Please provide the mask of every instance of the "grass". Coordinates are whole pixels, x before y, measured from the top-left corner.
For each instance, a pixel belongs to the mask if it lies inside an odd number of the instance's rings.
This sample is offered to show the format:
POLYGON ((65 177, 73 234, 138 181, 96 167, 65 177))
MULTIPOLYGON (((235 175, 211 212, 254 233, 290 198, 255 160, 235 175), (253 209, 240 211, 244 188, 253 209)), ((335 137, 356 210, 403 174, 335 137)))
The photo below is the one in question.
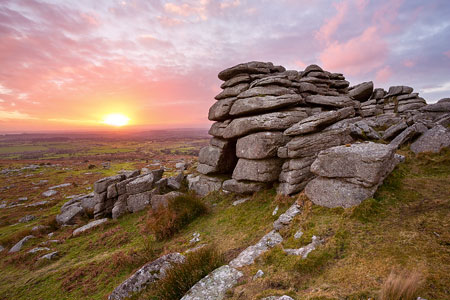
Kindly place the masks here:
POLYGON ((417 272, 409 272, 404 270, 400 272, 391 272, 389 276, 383 285, 380 294, 380 300, 412 300, 417 299, 418 295, 417 292, 421 284, 421 274, 417 272))
POLYGON ((148 290, 139 295, 138 299, 170 300, 182 298, 185 293, 196 283, 215 269, 223 265, 225 261, 223 254, 213 245, 209 245, 187 254, 185 262, 175 265, 167 272, 166 277, 159 281, 148 289, 148 290))

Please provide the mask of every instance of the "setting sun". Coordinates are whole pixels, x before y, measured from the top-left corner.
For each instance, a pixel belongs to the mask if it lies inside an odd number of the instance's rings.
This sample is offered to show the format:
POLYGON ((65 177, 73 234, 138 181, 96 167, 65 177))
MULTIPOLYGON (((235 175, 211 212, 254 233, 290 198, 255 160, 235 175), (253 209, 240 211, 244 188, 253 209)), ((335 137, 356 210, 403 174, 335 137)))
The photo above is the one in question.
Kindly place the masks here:
POLYGON ((128 124, 128 123, 130 119, 126 116, 121 114, 113 113, 115 114, 110 114, 104 117, 103 123, 108 125, 120 127, 128 124))

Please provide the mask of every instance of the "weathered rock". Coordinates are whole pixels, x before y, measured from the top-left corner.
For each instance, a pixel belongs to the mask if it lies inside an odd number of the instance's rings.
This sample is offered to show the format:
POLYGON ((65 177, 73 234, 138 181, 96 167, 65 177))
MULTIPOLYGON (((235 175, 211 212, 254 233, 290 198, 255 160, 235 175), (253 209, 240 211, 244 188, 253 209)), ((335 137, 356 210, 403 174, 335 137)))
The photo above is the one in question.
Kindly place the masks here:
POLYGON ((139 177, 138 177, 126 185, 126 187, 127 193, 131 195, 145 192, 151 190, 153 186, 154 180, 155 179, 153 174, 151 173, 149 174, 143 175, 139 177))
POLYGON ((58 257, 59 252, 58 251, 54 251, 54 252, 49 253, 45 255, 44 255, 38 259, 43 259, 52 260, 58 257))
POLYGON ((258 79, 254 81, 250 84, 250 88, 256 87, 257 86, 278 85, 278 86, 291 87, 293 82, 292 81, 288 79, 288 76, 284 74, 279 74, 281 75, 273 75, 259 79, 258 79))
POLYGON ((226 69, 222 71, 218 74, 218 78, 224 81, 230 80, 232 78, 242 73, 249 74, 269 73, 273 70, 275 70, 273 63, 267 62, 259 62, 253 61, 251 62, 239 64, 230 68, 226 69))
POLYGON ((119 174, 124 175, 126 180, 127 179, 128 179, 136 177, 140 175, 140 170, 123 170, 119 171, 119 174))
POLYGON ((94 213, 94 209, 96 204, 94 197, 94 193, 91 193, 86 195, 78 197, 81 207, 83 208, 84 212, 91 215, 94 213))
POLYGON ((221 88, 224 89, 228 87, 234 86, 240 83, 247 83, 251 81, 250 75, 248 74, 239 74, 228 80, 221 85, 221 88))
POLYGON ((291 109, 278 112, 269 113, 250 117, 243 117, 232 120, 230 124, 223 130, 223 137, 227 139, 240 137, 252 133, 260 131, 275 131, 284 130, 308 116, 304 109, 291 109))
POLYGON ((395 148, 398 148, 406 142, 411 139, 417 135, 421 133, 425 133, 428 129, 426 126, 421 123, 417 123, 407 128, 391 141, 389 145, 395 148))
POLYGON ((264 272, 262 270, 258 270, 252 278, 253 281, 264 276, 264 272))
POLYGON ((231 142, 228 140, 215 137, 214 136, 211 140, 210 138, 210 145, 222 149, 230 147, 231 142))
POLYGON ((196 169, 201 173, 205 174, 216 173, 225 173, 232 170, 236 163, 235 148, 230 144, 229 146, 222 149, 214 146, 210 146, 204 147, 200 150, 199 156, 199 160, 200 166, 196 169), (206 169, 208 165, 211 169, 206 169), (202 164, 207 166, 201 166, 202 164))
POLYGON ((27 215, 19 219, 19 223, 27 223, 32 221, 36 219, 36 216, 32 215, 27 215))
POLYGON ((134 177, 130 178, 129 178, 117 183, 116 186, 117 190, 117 194, 120 195, 126 194, 127 192, 126 186, 136 178, 134 177))
POLYGON ((294 138, 284 147, 279 148, 278 152, 278 156, 284 158, 296 158, 307 157, 316 155, 320 151, 331 147, 353 142, 353 140, 350 135, 350 130, 345 128, 343 129, 339 129, 331 130, 300 136, 294 138))
POLYGON ((321 105, 331 107, 343 108, 344 107, 353 107, 356 105, 354 100, 347 96, 333 96, 315 95, 311 95, 307 97, 306 97, 305 101, 310 104, 321 105))
POLYGON ((114 204, 112 211, 112 218, 115 219, 116 219, 123 215, 127 212, 127 201, 128 195, 124 194, 119 196, 117 201, 114 204))
POLYGON ((211 192, 215 191, 219 191, 221 190, 224 179, 221 178, 202 175, 198 175, 196 176, 190 173, 187 177, 188 184, 189 190, 193 190, 197 195, 201 196, 205 196, 211 192))
POLYGON ((352 98, 361 102, 367 101, 371 96, 372 95, 374 86, 372 81, 368 82, 365 82, 357 85, 352 88, 349 89, 349 96, 352 98))
POLYGON ((320 152, 311 167, 311 171, 315 174, 319 176, 308 183, 305 189, 305 192, 312 202, 318 205, 329 207, 343 207, 345 208, 357 205, 374 194, 377 188, 396 166, 400 162, 395 153, 395 149, 387 145, 367 142, 354 144, 350 146, 338 146, 320 152))
POLYGON ((74 224, 75 220, 79 217, 80 217, 84 214, 83 209, 80 205, 73 205, 68 207, 58 215, 56 216, 56 220, 59 225, 68 224, 74 224))
POLYGON ((322 242, 318 237, 314 236, 312 238, 312 242, 309 244, 303 247, 296 249, 284 249, 284 252, 289 255, 303 256, 302 257, 303 259, 307 258, 308 254, 314 250, 315 250, 317 246, 319 246, 322 242))
POLYGON ((324 70, 319 66, 315 64, 310 64, 312 65, 307 66, 304 71, 303 70, 302 76, 306 76, 311 72, 324 72, 324 70))
POLYGON ((284 296, 271 296, 260 299, 262 300, 294 300, 294 299, 286 295, 282 295, 284 296))
POLYGON ((420 109, 421 111, 430 112, 450 112, 450 102, 446 100, 445 99, 441 99, 439 102, 432 104, 431 104, 424 106, 420 109), (442 101, 442 100, 444 100, 446 101, 442 101))
POLYGON ((167 272, 174 264, 183 263, 186 257, 178 253, 170 253, 159 258, 151 262, 146 264, 137 271, 117 287, 114 290, 108 297, 109 300, 121 300, 127 298, 140 291, 150 284, 165 277, 167 272))
POLYGON ((410 147, 413 152, 417 154, 426 152, 439 153, 442 149, 450 147, 450 130, 440 125, 438 125, 430 129, 423 134, 413 143, 412 143, 410 147))
POLYGON ((251 88, 239 94, 237 97, 240 98, 263 97, 266 96, 280 96, 290 94, 295 94, 295 93, 294 89, 283 87, 276 85, 268 85, 266 86, 259 86, 251 88))
POLYGON ((251 160, 240 158, 233 172, 232 178, 236 180, 247 180, 261 182, 272 182, 277 180, 281 170, 282 160, 275 158, 260 160, 251 160))
POLYGON ((237 98, 229 98, 218 101, 210 107, 208 115, 208 119, 212 121, 222 121, 228 119, 230 116, 230 111, 237 98))
POLYGON ((109 220, 106 218, 102 218, 104 219, 100 219, 93 221, 92 221, 85 225, 74 230, 72 234, 74 237, 79 235, 91 229, 99 226, 107 222, 109 220))
POLYGON ((277 148, 284 145, 290 140, 281 133, 283 132, 268 131, 270 132, 260 132, 248 135, 239 139, 238 140, 236 146, 236 155, 238 158, 257 159, 271 158, 277 156, 277 148))
POLYGON ((388 140, 394 137, 399 133, 408 127, 408 126, 405 121, 402 121, 397 124, 393 125, 387 129, 384 133, 382 137, 384 140, 388 140))
POLYGON ((29 240, 35 237, 32 235, 28 235, 23 238, 10 249, 8 253, 14 253, 20 251, 25 243, 29 240))
POLYGON ((225 88, 221 93, 215 96, 215 99, 218 100, 234 97, 238 96, 240 93, 245 91, 249 88, 249 84, 247 83, 241 83, 234 86, 225 88))
POLYGON ((257 244, 250 246, 240 253, 236 258, 231 261, 229 265, 234 268, 238 268, 249 265, 253 264, 256 258, 283 241, 283 239, 277 231, 273 230, 267 234, 262 238, 260 240, 257 244))
POLYGON ((385 97, 389 97, 404 94, 409 94, 413 92, 413 88, 412 87, 404 86, 392 86, 391 88, 390 86, 388 93, 385 97))
POLYGON ((301 207, 296 203, 294 203, 287 211, 279 216, 279 217, 273 224, 274 229, 278 231, 283 228, 289 225, 295 216, 299 214, 301 211, 301 207))
POLYGON ((171 189, 177 190, 181 188, 182 181, 183 181, 185 177, 183 173, 184 172, 180 172, 175 176, 171 176, 173 177, 168 178, 167 183, 167 187, 169 187, 171 189))
POLYGON ((140 211, 144 209, 150 204, 151 199, 156 193, 155 189, 150 191, 148 191, 137 194, 129 195, 127 199, 127 207, 128 211, 132 212, 132 213, 140 211))
POLYGON ((223 182, 223 184, 222 189, 229 192, 232 192, 240 194, 251 194, 265 189, 269 186, 267 184, 259 182, 245 181, 238 181, 234 179, 230 179, 223 182))
POLYGON ((213 123, 213 124, 208 132, 211 135, 215 137, 222 138, 223 138, 223 133, 226 128, 231 122, 231 120, 226 120, 222 122, 217 122, 213 123))
POLYGON ((123 175, 116 175, 114 176, 107 177, 99 180, 94 183, 94 191, 97 193, 101 193, 106 192, 108 186, 115 183, 119 182, 124 179, 125 179, 125 176, 123 175))
POLYGON ((51 197, 57 194, 58 192, 54 190, 49 190, 44 192, 43 191, 42 196, 47 197, 51 197))
POLYGON ((349 146, 339 146, 324 150, 319 153, 316 159, 311 166, 311 172, 319 176, 333 178, 341 178, 347 181, 362 185, 366 187, 377 185, 389 174, 398 162, 394 159, 395 149, 387 145, 370 142, 353 144, 349 146))
POLYGON ((227 265, 225 265, 215 270, 202 279, 191 288, 180 300, 220 300, 224 298, 227 291, 237 284, 238 279, 242 277, 243 273, 227 265))
POLYGON ((381 99, 386 95, 386 91, 384 89, 380 88, 376 88, 376 90, 375 88, 372 94, 371 99, 381 99))
POLYGON ((151 198, 151 206, 153 210, 156 210, 162 207, 168 207, 169 200, 177 197, 183 195, 183 193, 173 191, 163 195, 153 195, 151 198))
POLYGON ((36 247, 32 249, 27 252, 28 253, 33 253, 31 254, 43 251, 47 251, 51 249, 47 247, 36 247))
POLYGON ((117 186, 116 184, 112 184, 108 186, 107 191, 107 198, 113 198, 118 196, 117 186))
POLYGON ((323 112, 306 118, 295 124, 283 132, 286 135, 300 135, 312 132, 318 131, 326 126, 346 118, 354 116, 355 112, 354 107, 348 107, 333 111, 323 112))
POLYGON ((229 115, 234 116, 239 116, 249 114, 254 114, 264 112, 272 111, 280 108, 284 108, 289 106, 298 105, 304 103, 302 96, 297 94, 287 94, 289 95, 273 96, 257 96, 249 98, 245 98, 234 101, 229 112, 229 115))

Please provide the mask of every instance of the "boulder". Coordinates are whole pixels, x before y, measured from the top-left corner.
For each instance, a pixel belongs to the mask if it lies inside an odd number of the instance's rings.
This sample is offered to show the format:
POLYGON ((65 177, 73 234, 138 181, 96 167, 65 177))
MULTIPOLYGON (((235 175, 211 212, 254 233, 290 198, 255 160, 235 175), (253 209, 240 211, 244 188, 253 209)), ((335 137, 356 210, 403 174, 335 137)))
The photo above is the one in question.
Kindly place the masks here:
POLYGON ((224 81, 230 80, 232 78, 243 73, 246 74, 261 74, 259 73, 266 74, 272 72, 270 71, 275 71, 275 67, 274 67, 273 63, 269 62, 265 63, 266 62, 259 62, 253 61, 251 62, 239 64, 230 68, 225 69, 218 74, 218 78, 224 81))
POLYGON ((94 183, 94 191, 97 193, 102 193, 107 191, 107 187, 112 184, 122 181, 124 178, 125 180, 125 176, 120 174, 121 175, 117 175, 103 178, 99 180, 94 183))
POLYGON ((216 101, 217 100, 220 100, 228 98, 236 97, 237 96, 241 93, 249 89, 249 84, 247 83, 240 83, 234 86, 225 88, 221 93, 215 96, 216 101))
POLYGON ((259 86, 251 88, 239 94, 237 97, 240 98, 263 97, 266 96, 280 96, 290 94, 295 94, 295 93, 294 89, 283 87, 276 85, 268 85, 266 86, 259 86))
POLYGON ((49 253, 39 258, 39 260, 43 259, 52 260, 57 258, 59 254, 58 250, 53 252, 49 253))
POLYGON ((127 212, 127 201, 128 195, 124 194, 119 196, 117 201, 114 204, 112 211, 112 218, 115 219, 116 219, 123 215, 127 212))
POLYGON ((347 208, 357 205, 374 194, 377 188, 401 160, 395 154, 395 149, 387 145, 370 142, 354 144, 350 146, 338 146, 320 152, 311 167, 311 171, 318 176, 307 184, 305 188, 305 192, 309 199, 317 205, 329 207, 342 207, 347 208))
POLYGON ((236 138, 252 133, 260 131, 277 131, 284 130, 308 116, 304 109, 291 109, 278 112, 269 113, 248 117, 243 117, 232 120, 230 124, 223 130, 223 137, 227 139, 236 138))
POLYGON ((118 286, 114 290, 109 296, 107 300, 121 300, 127 298, 140 291, 150 284, 165 277, 167 272, 174 264, 183 263, 186 257, 178 253, 170 253, 159 258, 151 262, 146 264, 118 286))
POLYGON ((156 191, 152 190, 153 191, 148 191, 141 193, 137 194, 129 195, 127 199, 127 209, 132 213, 140 211, 146 208, 152 202, 150 202, 152 197, 156 194, 156 191))
POLYGON ((94 197, 94 193, 91 193, 80 197, 80 204, 86 214, 92 215, 94 212, 95 205, 96 203, 94 197))
POLYGON ((234 179, 230 179, 223 182, 223 184, 222 189, 228 192, 232 192, 240 194, 251 194, 265 189, 268 188, 268 185, 264 183, 259 182, 245 181, 238 181, 234 179))
POLYGON ((27 215, 19 219, 19 223, 27 223, 32 221, 36 219, 36 216, 32 215, 27 215))
POLYGON ((156 210, 160 208, 161 207, 167 207, 170 199, 173 199, 179 196, 183 195, 183 193, 173 191, 163 195, 153 195, 151 198, 151 206, 153 210, 156 210))
POLYGON ((250 246, 240 253, 236 258, 231 261, 229 265, 234 268, 240 268, 254 263, 256 258, 275 246, 281 243, 284 239, 282 237, 277 231, 273 230, 267 234, 263 237, 254 245, 250 246))
POLYGON ((287 94, 289 95, 275 96, 257 96, 249 98, 245 98, 234 101, 229 112, 229 116, 240 116, 248 114, 254 114, 264 112, 272 111, 280 108, 284 108, 289 106, 298 105, 304 103, 302 96, 297 94, 287 94))
POLYGON ((404 121, 402 121, 398 123, 389 127, 383 134, 382 138, 385 140, 387 140, 391 139, 397 135, 402 131, 408 127, 407 123, 404 121))
POLYGON ((185 177, 183 173, 184 172, 179 172, 178 174, 167 179, 167 187, 171 189, 177 190, 181 188, 182 181, 183 181, 185 177))
POLYGON ((354 99, 361 102, 367 101, 371 96, 373 92, 374 86, 372 81, 368 81, 370 82, 365 82, 357 85, 349 89, 349 96, 354 99))
POLYGON ((28 235, 23 238, 18 242, 10 249, 8 253, 14 253, 20 251, 25 243, 29 240, 35 237, 32 235, 28 235))
POLYGON ((436 126, 428 130, 418 138, 415 142, 411 144, 410 148, 415 154, 427 152, 437 153, 441 151, 442 149, 450 147, 450 130, 440 125, 436 125, 436 126))
POLYGON ((77 204, 75 204, 65 208, 60 214, 56 216, 56 220, 59 225, 67 225, 74 224, 75 220, 79 217, 83 216, 84 215, 84 211, 82 207, 77 204))
POLYGON ((99 226, 107 222, 109 220, 106 218, 102 218, 104 219, 100 219, 93 221, 92 221, 85 225, 74 230, 72 234, 74 237, 79 235, 91 229, 99 226))
POLYGON ((431 104, 421 107, 421 109, 419 110, 426 112, 450 112, 450 102, 448 101, 444 98, 445 99, 441 99, 439 102, 432 104, 431 104), (446 101, 441 101, 444 100, 446 101))
POLYGON ((290 140, 280 132, 272 131, 267 132, 260 132, 248 135, 239 139, 238 140, 236 146, 236 155, 238 158, 257 159, 271 158, 277 156, 277 148, 284 145, 290 140))
POLYGON ((294 138, 284 147, 279 148, 278 152, 278 156, 284 158, 299 158, 313 156, 322 150, 335 146, 350 143, 354 140, 350 137, 350 129, 346 128, 339 129, 329 130, 297 137, 294 138))
POLYGON ((237 99, 238 98, 229 98, 218 101, 210 107, 208 115, 208 119, 212 121, 222 121, 227 119, 230 117, 229 114, 233 104, 234 104, 237 99))
POLYGON ((424 124, 420 123, 415 123, 414 125, 410 126, 404 130, 395 138, 391 141, 389 145, 395 148, 398 148, 409 140, 421 133, 425 133, 428 129, 424 124))
POLYGON ((127 184, 126 187, 127 193, 131 195, 141 193, 148 191, 150 191, 153 187, 154 179, 155 179, 153 174, 151 173, 149 174, 141 175, 127 184))
POLYGON ((117 184, 112 184, 108 186, 107 191, 107 198, 113 198, 118 196, 117 184))
POLYGON ((409 94, 413 92, 413 88, 412 87, 404 86, 391 86, 389 89, 388 93, 385 97, 385 98, 388 97, 405 94, 409 94))
POLYGON ((247 180, 261 182, 272 182, 277 180, 281 170, 282 160, 275 158, 266 159, 260 160, 252 160, 240 158, 233 172, 232 178, 236 180, 247 180))
POLYGON ((356 105, 354 101, 350 97, 346 96, 333 96, 315 95, 311 95, 305 98, 306 103, 323 106, 340 108, 347 107, 353 107, 356 105))
POLYGON ((57 194, 58 192, 54 190, 49 190, 44 192, 43 191, 42 196, 47 197, 51 197, 57 194))
POLYGON ((353 117, 355 113, 354 107, 347 107, 335 111, 321 112, 323 113, 316 114, 304 119, 285 130, 284 133, 286 135, 300 135, 312 132, 318 131, 331 124, 346 118, 353 117))
POLYGON ((221 190, 224 179, 218 177, 214 177, 202 175, 198 175, 196 176, 190 173, 187 177, 188 184, 189 190, 193 191, 198 195, 202 197, 203 197, 210 193, 211 192, 215 191, 219 191, 221 190))
POLYGON ((180 299, 183 300, 221 300, 225 298, 227 291, 237 284, 239 278, 243 277, 243 273, 227 265, 225 265, 216 269, 198 282, 180 299))

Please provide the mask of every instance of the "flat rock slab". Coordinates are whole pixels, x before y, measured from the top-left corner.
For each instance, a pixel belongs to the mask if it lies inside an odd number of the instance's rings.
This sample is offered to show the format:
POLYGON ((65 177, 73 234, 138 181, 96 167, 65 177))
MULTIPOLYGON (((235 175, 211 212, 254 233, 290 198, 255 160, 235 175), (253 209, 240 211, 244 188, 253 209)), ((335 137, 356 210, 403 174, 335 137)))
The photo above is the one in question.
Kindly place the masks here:
POLYGON ((301 207, 296 203, 294 203, 287 211, 279 216, 279 217, 273 224, 274 229, 278 231, 279 230, 286 226, 287 226, 292 222, 293 218, 301 212, 301 207))
POLYGON ((290 140, 288 137, 284 136, 282 132, 272 131, 268 131, 266 132, 260 132, 248 135, 239 139, 238 140, 236 146, 236 156, 240 158, 253 159, 262 159, 276 157, 277 153, 278 147, 283 146, 290 140))
POLYGON ((248 117, 243 117, 232 120, 230 124, 222 131, 223 137, 227 139, 240 137, 252 133, 260 131, 277 131, 284 130, 308 116, 305 109, 298 108, 300 109, 293 109, 259 115, 248 117))
POLYGON ((350 97, 361 102, 366 101, 370 98, 373 92, 374 86, 372 81, 368 82, 365 82, 357 85, 350 89, 349 94, 350 97))
POLYGON ((235 259, 230 262, 230 266, 235 268, 239 268, 245 266, 253 264, 256 258, 283 241, 283 239, 277 231, 273 230, 267 234, 262 238, 260 240, 257 244, 250 246, 240 253, 235 259))
POLYGON ((150 174, 142 175, 138 177, 126 185, 126 189, 128 194, 133 195, 131 194, 136 194, 148 191, 152 189, 153 185, 155 179, 153 174, 151 172, 150 174))
POLYGON ((232 178, 236 180, 247 180, 261 182, 272 182, 277 180, 281 171, 282 160, 275 158, 266 159, 260 160, 252 160, 240 158, 233 172, 232 178))
POLYGON ((56 195, 58 192, 54 190, 49 190, 44 192, 43 191, 42 196, 46 197, 50 197, 56 195))
POLYGON ((416 154, 420 153, 429 152, 436 153, 440 152, 444 148, 450 147, 450 130, 440 125, 438 125, 427 131, 422 135, 413 143, 411 144, 410 149, 416 154))
POLYGON ((239 181, 234 179, 230 179, 223 182, 223 184, 222 189, 229 192, 233 192, 239 194, 251 194, 265 189, 269 187, 266 183, 247 181, 239 181))
POLYGON ((289 95, 275 96, 267 96, 261 97, 255 96, 255 97, 240 99, 234 101, 229 112, 230 116, 240 116, 248 114, 254 114, 264 112, 272 111, 277 109, 300 104, 304 103, 302 96, 297 94, 287 94, 289 95))
POLYGON ((32 235, 28 235, 23 238, 10 249, 8 253, 14 253, 20 251, 25 243, 29 240, 35 237, 32 235))
POLYGON ((285 295, 281 296, 271 296, 260 299, 262 300, 295 300, 289 296, 285 295))
POLYGON ((273 63, 269 62, 261 62, 253 61, 251 62, 239 64, 230 68, 225 69, 218 74, 219 79, 226 81, 242 73, 247 74, 269 73, 273 70, 275 70, 273 63))
POLYGON ((92 221, 85 225, 81 227, 74 230, 72 234, 74 237, 79 235, 89 230, 99 226, 107 222, 108 220, 108 218, 104 218, 98 220, 92 221))
POLYGON ((76 203, 66 208, 60 214, 56 216, 56 220, 59 225, 61 225, 66 224, 64 225, 74 224, 77 217, 82 216, 84 213, 83 208, 78 204, 76 203))
POLYGON ((184 262, 185 258, 184 256, 178 253, 172 253, 163 256, 147 264, 142 267, 117 287, 115 288, 113 292, 109 295, 108 300, 121 300, 130 297, 131 295, 140 291, 150 284, 165 277, 167 271, 171 268, 174 263, 180 263, 184 262))
POLYGON ((227 265, 225 265, 215 270, 202 279, 191 288, 180 300, 220 300, 224 298, 227 291, 237 284, 237 282, 243 275, 243 273, 227 265))
POLYGON ((306 103, 325 106, 341 108, 351 106, 355 106, 355 102, 350 97, 346 96, 331 96, 315 95, 311 95, 306 98, 306 103))

